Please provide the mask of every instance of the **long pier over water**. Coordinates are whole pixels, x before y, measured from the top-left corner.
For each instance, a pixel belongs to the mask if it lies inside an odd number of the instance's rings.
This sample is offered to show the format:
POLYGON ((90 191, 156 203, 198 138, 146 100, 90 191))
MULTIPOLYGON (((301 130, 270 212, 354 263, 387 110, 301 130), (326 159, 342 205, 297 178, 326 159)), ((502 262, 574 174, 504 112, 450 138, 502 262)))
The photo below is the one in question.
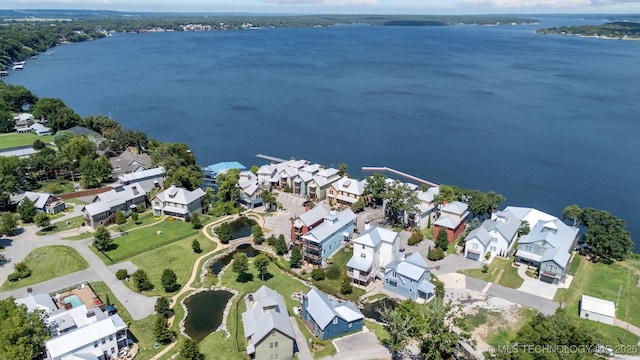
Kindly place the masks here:
POLYGON ((362 172, 388 172, 398 176, 400 176, 408 179, 414 181, 433 187, 438 186, 438 184, 428 181, 406 173, 387 167, 362 167, 362 172))

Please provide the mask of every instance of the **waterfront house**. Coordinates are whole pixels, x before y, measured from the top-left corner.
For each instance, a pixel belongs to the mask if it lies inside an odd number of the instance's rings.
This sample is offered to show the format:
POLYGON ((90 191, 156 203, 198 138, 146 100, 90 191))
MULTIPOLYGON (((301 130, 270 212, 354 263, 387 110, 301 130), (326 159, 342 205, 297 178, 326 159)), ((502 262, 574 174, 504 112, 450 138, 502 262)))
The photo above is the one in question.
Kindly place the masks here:
POLYGON ((48 315, 58 310, 58 308, 53 300, 48 293, 36 293, 28 292, 27 296, 21 298, 15 299, 15 302, 20 305, 25 305, 28 311, 31 312, 38 310, 42 311, 48 315))
POLYGON ((221 174, 225 173, 231 169, 237 169, 240 171, 246 170, 246 167, 242 164, 238 162, 232 161, 234 162, 221 162, 217 163, 201 168, 204 176, 203 187, 217 188, 216 177, 221 174))
POLYGON ((326 200, 327 204, 332 205, 338 204, 346 206, 350 206, 362 198, 367 204, 368 202, 364 194, 365 187, 363 182, 356 179, 352 179, 346 176, 345 176, 328 185, 326 192, 326 200))
POLYGON ((190 214, 195 213, 202 213, 203 201, 205 193, 200 187, 192 191, 183 188, 179 188, 174 185, 172 185, 164 191, 156 195, 152 200, 153 216, 169 216, 186 221, 190 221, 190 214))
POLYGON ((355 228, 356 216, 349 208, 339 213, 332 211, 324 217, 323 222, 319 225, 310 230, 304 235, 302 235, 303 243, 303 259, 310 264, 319 265, 325 265, 326 259, 335 253, 343 244, 351 239, 355 228))
POLYGON ((469 214, 468 209, 468 205, 459 201, 453 201, 453 202, 445 204, 440 208, 440 215, 434 223, 433 237, 436 237, 440 228, 445 228, 447 233, 448 241, 451 243, 461 235, 465 228, 466 224, 466 220, 469 214))
POLYGON ((123 212, 127 217, 132 211, 136 211, 146 208, 146 203, 147 197, 141 185, 137 183, 126 185, 113 185, 109 191, 96 195, 91 203, 84 206, 82 210, 84 217, 85 224, 95 229, 100 225, 109 226, 115 222, 115 215, 118 210, 123 212))
POLYGON ((247 346, 246 351, 248 356, 256 360, 264 360, 279 359, 288 360, 293 359, 295 344, 295 335, 283 297, 275 291, 264 285, 255 292, 245 296, 245 305, 247 310, 242 315, 242 323, 247 346))
POLYGON ((250 171, 242 171, 239 176, 238 186, 240 190, 240 204, 244 206, 249 209, 253 209, 257 207, 262 206, 263 202, 261 196, 262 192, 259 186, 258 181, 258 177, 250 171))
POLYGON ((419 211, 418 221, 421 228, 425 228, 430 226, 434 222, 437 208, 437 204, 435 202, 435 196, 439 194, 439 186, 429 187, 426 191, 419 191, 417 195, 419 202, 417 206, 419 211))
POLYGON ((430 271, 425 261, 419 253, 415 253, 405 258, 404 252, 400 252, 400 259, 391 262, 385 267, 384 284, 384 289, 408 299, 422 301, 430 301, 434 295, 435 286, 430 282, 431 278, 430 271))
POLYGON ((574 245, 577 239, 579 229, 575 227, 567 225, 558 219, 552 220, 540 220, 533 226, 528 234, 520 237, 518 241, 518 249, 515 255, 515 261, 521 263, 538 268, 538 279, 545 282, 556 284, 562 282, 569 269, 570 252, 574 245))
POLYGON ((152 162, 150 156, 147 154, 141 153, 137 153, 127 150, 118 155, 108 158, 113 168, 112 178, 117 179, 123 175, 142 171, 148 169, 152 162))
POLYGON ((48 193, 44 193, 32 192, 28 191, 21 194, 14 196, 14 200, 18 201, 21 205, 25 198, 30 199, 33 203, 35 207, 37 212, 42 212, 51 215, 59 213, 65 210, 66 206, 65 202, 61 199, 52 194, 48 193))
POLYGON ((267 189, 272 189, 278 186, 279 180, 277 176, 277 169, 276 165, 270 164, 268 165, 264 165, 259 168, 257 172, 258 179, 258 183, 262 188, 267 189))
POLYGON ((118 358, 120 351, 129 345, 129 339, 127 333, 127 326, 117 313, 107 317, 98 307, 88 309, 85 304, 68 310, 60 310, 50 315, 46 321, 53 337, 45 341, 45 347, 47 358, 53 360, 86 359, 98 359, 103 360, 118 358))
POLYGON ((323 203, 320 203, 309 209, 292 221, 291 232, 291 238, 294 245, 303 245, 303 241, 302 236, 315 227, 323 223, 325 217, 329 215, 329 209, 327 209, 323 203))
POLYGON ((391 230, 379 227, 367 225, 365 229, 357 238, 353 239, 353 255, 347 263, 347 276, 351 278, 354 285, 361 287, 366 287, 377 277, 381 279, 384 277, 384 269, 390 263, 398 259, 399 253, 399 233, 391 230))
POLYGON ((142 188, 144 192, 148 193, 155 189, 157 190, 161 189, 165 178, 166 174, 165 168, 161 166, 159 167, 153 168, 134 172, 122 175, 118 177, 118 182, 123 185, 128 185, 134 183, 139 183, 142 188))
POLYGON ((309 196, 308 195, 308 187, 310 183, 313 178, 313 173, 308 172, 303 169, 293 176, 291 179, 292 185, 293 183, 292 192, 293 194, 305 197, 309 196))
POLYGON ((352 303, 348 301, 340 302, 330 300, 325 294, 314 288, 313 288, 302 298, 302 311, 303 319, 314 335, 324 340, 337 336, 362 330, 364 317, 357 307, 352 303))
POLYGON ((328 186, 339 179, 340 177, 337 169, 331 168, 326 168, 328 169, 321 168, 313 177, 308 186, 308 198, 312 200, 323 200, 325 199, 328 186))
POLYGON ((77 136, 85 136, 90 140, 96 144, 96 146, 100 145, 104 140, 104 138, 98 133, 92 130, 82 126, 74 126, 74 127, 67 129, 69 131, 73 133, 77 136))
POLYGON ((18 128, 19 127, 27 127, 32 124, 31 123, 35 122, 34 116, 30 113, 20 113, 12 118, 15 122, 15 126, 18 128))
POLYGON ((509 210, 495 212, 491 218, 484 221, 479 228, 472 231, 466 236, 465 240, 464 256, 469 259, 476 260, 484 260, 488 252, 492 255, 506 256, 513 245, 517 236, 521 221, 514 213, 509 210))

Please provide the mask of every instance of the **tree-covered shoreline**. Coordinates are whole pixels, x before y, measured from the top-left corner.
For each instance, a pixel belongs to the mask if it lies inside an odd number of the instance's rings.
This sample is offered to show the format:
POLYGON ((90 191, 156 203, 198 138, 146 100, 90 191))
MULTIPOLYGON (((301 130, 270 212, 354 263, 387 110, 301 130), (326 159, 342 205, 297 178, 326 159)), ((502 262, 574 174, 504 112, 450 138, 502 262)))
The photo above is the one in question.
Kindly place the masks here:
POLYGON ((615 39, 640 39, 640 23, 636 22, 612 22, 607 24, 595 25, 569 26, 554 27, 538 29, 536 32, 540 34, 551 34, 572 35, 588 37, 597 37, 615 39))

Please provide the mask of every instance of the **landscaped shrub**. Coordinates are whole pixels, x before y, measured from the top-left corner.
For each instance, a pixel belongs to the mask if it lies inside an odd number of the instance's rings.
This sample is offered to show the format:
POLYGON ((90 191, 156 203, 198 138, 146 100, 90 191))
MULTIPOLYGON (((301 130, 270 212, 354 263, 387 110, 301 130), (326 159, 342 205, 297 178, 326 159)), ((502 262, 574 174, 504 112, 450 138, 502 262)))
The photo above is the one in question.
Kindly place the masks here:
POLYGON ((491 252, 489 251, 487 251, 485 255, 485 260, 488 260, 491 256, 491 252))
POLYGON ((268 245, 272 246, 276 246, 275 245, 277 238, 273 235, 271 235, 267 240, 268 245))
POLYGON ((328 267, 326 271, 326 277, 333 280, 338 279, 340 276, 340 270, 337 265, 333 264, 328 267))
POLYGON ((349 278, 346 274, 342 276, 341 281, 340 290, 341 294, 346 295, 351 294, 353 291, 351 280, 351 278, 349 278))
POLYGON ((122 211, 121 210, 117 210, 116 212, 115 219, 116 224, 121 225, 126 223, 126 217, 122 211))
POLYGON ((484 264, 486 265, 483 265, 481 272, 486 274, 487 273, 489 268, 488 265, 484 264))
POLYGON ((8 276, 8 280, 11 281, 17 281, 21 279, 29 277, 31 274, 31 270, 25 270, 27 271, 18 272, 20 271, 15 271, 8 276))
POLYGON ((325 271, 319 268, 317 268, 312 270, 311 275, 314 280, 319 281, 324 280, 325 276, 325 271))
POLYGON ((196 239, 195 238, 192 242, 191 246, 195 254, 196 253, 200 253, 202 252, 200 244, 198 240, 196 239))
POLYGON ((125 269, 119 269, 118 271, 117 269, 116 275, 115 275, 118 280, 123 280, 128 277, 128 271, 125 269))
POLYGON ((433 248, 435 249, 430 249, 427 256, 428 259, 433 261, 442 260, 444 257, 444 253, 442 249, 438 248, 433 248))
POLYGON ((408 241, 408 245, 415 245, 419 243, 423 240, 423 234, 418 231, 413 231, 408 241))

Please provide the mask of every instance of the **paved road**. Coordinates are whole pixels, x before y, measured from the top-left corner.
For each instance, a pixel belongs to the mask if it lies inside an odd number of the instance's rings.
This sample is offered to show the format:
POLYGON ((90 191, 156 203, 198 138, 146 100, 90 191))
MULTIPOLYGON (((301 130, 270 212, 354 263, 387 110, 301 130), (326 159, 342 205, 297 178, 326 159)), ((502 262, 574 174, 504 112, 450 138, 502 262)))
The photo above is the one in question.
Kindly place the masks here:
MULTIPOLYGON (((502 298, 509 301, 536 309, 546 315, 550 315, 554 314, 559 305, 557 302, 538 296, 522 292, 521 291, 494 284, 491 284, 487 289, 486 294, 492 296, 502 298)), ((489 283, 482 280, 466 276, 465 278, 466 284, 466 288, 474 291, 483 292, 489 283)))
POLYGON ((298 345, 299 350, 296 357, 300 360, 312 360, 313 358, 310 351, 307 340, 304 335, 301 331, 295 317, 289 317, 292 324, 296 339, 297 347, 298 345))

